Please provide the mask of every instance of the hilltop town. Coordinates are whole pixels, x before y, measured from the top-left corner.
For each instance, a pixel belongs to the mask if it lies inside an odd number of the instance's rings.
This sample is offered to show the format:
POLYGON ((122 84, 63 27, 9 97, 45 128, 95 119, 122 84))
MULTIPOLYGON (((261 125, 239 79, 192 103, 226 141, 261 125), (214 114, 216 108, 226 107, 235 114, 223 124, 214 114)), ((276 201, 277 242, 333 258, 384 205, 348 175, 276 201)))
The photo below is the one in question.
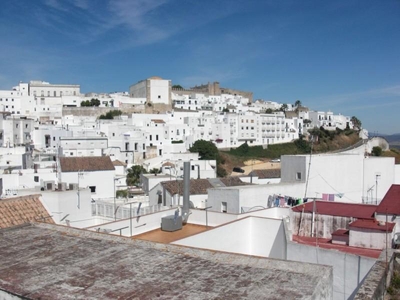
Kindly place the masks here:
POLYGON ((388 141, 379 137, 370 137, 358 118, 330 111, 314 111, 299 100, 285 103, 253 99, 253 92, 224 87, 218 82, 202 84, 186 89, 168 79, 152 77, 131 84, 126 92, 100 93, 82 93, 80 84, 57 84, 41 81, 21 82, 11 90, 0 90, 0 241, 0 299, 100 299, 161 298, 212 299, 233 298, 266 299, 369 299, 389 291, 390 280, 396 277, 398 247, 400 241, 400 167, 393 157, 380 155, 390 151, 388 141), (302 150, 295 153, 278 153, 261 161, 249 155, 245 166, 229 165, 232 170, 222 172, 220 151, 232 152, 255 146, 267 149, 294 142, 302 150), (315 151, 322 139, 332 139, 335 134, 354 135, 353 144, 334 151, 315 151), (168 282, 175 282, 180 287, 172 288, 168 282))

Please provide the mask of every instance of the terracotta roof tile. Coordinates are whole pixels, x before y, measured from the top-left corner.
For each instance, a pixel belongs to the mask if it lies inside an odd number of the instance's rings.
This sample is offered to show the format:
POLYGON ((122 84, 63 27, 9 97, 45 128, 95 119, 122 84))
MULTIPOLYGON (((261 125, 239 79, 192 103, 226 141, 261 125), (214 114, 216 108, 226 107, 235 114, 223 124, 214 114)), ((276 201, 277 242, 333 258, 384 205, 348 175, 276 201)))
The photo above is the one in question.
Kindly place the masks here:
MULTIPOLYGON (((213 188, 213 187, 210 182, 206 179, 191 179, 190 182, 190 195, 208 194, 207 193, 208 188, 213 188)), ((179 180, 177 181, 171 181, 161 182, 161 183, 166 190, 172 195, 178 194, 183 195, 183 180, 179 180)))
POLYGON ((83 171, 87 172, 92 171, 96 171, 115 170, 114 166, 109 156, 102 156, 98 157, 60 157, 60 164, 61 172, 74 172, 83 171))
POLYGON ((31 195, 13 198, 0 199, 0 228, 6 228, 31 222, 39 221, 54 224, 54 222, 47 211, 42 204, 39 198, 40 194, 31 195))
MULTIPOLYGON (((249 183, 242 182, 238 177, 233 176, 233 177, 224 178, 204 179, 190 179, 190 195, 194 195, 207 194, 208 192, 207 190, 211 188, 219 187, 236 186, 249 185, 249 183)), ((183 180, 176 181, 169 181, 161 182, 162 186, 172 195, 178 194, 183 195, 183 180)))
POLYGON ((224 178, 220 178, 220 180, 226 187, 233 186, 238 186, 249 185, 253 185, 250 183, 248 183, 241 181, 240 177, 235 176, 231 176, 231 177, 224 178))
POLYGON ((339 229, 337 230, 330 235, 334 236, 348 236, 349 234, 349 230, 345 229, 339 229))
POLYGON ((116 161, 112 161, 113 165, 116 166, 125 166, 127 165, 119 160, 114 160, 116 161))
MULTIPOLYGON (((373 219, 375 211, 377 207, 376 205, 359 204, 347 203, 336 202, 322 201, 316 201, 316 211, 318 214, 336 216, 348 217, 352 217, 362 219, 373 219)), ((299 205, 292 208, 292 211, 297 212, 302 212, 304 206, 304 212, 309 213, 313 213, 313 201, 303 204, 299 205)))
POLYGON ((260 179, 275 178, 281 178, 281 169, 262 169, 258 170, 254 170, 248 175, 256 176, 260 179))
POLYGON ((155 123, 161 124, 165 123, 165 121, 161 119, 152 119, 151 121, 155 123))
POLYGON ((383 199, 378 206, 377 210, 375 211, 378 213, 385 214, 387 213, 393 215, 400 215, 400 185, 397 185, 393 184, 389 189, 383 199))

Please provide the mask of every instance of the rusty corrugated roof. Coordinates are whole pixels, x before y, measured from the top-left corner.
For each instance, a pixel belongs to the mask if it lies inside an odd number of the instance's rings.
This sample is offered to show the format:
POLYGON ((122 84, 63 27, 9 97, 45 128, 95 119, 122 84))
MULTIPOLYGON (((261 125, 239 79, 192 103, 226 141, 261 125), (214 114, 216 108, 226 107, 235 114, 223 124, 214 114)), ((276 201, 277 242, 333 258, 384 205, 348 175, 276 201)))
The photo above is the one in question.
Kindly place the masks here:
POLYGON ((42 204, 39 198, 42 195, 38 194, 34 194, 36 195, 31 195, 13 198, 1 199, 0 202, 0 228, 6 228, 27 223, 37 221, 41 222, 54 223, 53 219, 52 219, 47 211, 42 204))
POLYGON ((109 156, 101 156, 97 157, 93 156, 94 157, 60 157, 60 166, 61 172, 74 172, 83 171, 87 172, 92 171, 98 171, 115 170, 114 166, 109 156))

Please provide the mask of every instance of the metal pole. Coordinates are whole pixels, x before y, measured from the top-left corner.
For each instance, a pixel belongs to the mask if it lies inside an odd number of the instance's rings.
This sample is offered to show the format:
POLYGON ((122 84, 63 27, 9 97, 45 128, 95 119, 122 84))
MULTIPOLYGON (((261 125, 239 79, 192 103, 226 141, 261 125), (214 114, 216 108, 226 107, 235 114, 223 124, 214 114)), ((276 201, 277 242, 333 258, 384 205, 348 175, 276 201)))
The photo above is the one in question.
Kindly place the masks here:
POLYGON ((128 203, 130 204, 130 237, 132 237, 132 203, 128 203))
POLYGON ((116 199, 115 184, 115 180, 116 180, 114 177, 114 220, 116 220, 116 199))

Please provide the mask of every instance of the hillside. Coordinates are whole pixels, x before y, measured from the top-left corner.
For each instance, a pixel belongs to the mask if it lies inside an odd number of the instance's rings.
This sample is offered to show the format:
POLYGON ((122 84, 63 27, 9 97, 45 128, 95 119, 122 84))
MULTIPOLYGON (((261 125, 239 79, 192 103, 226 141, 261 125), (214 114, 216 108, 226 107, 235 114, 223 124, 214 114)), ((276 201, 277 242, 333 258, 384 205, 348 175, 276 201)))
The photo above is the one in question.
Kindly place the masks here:
POLYGON ((395 148, 400 149, 400 133, 396 134, 395 134, 383 136, 388 142, 390 146, 390 148, 395 148))
MULTIPOLYGON (((244 144, 237 148, 229 151, 220 151, 223 164, 221 165, 226 171, 230 175, 234 167, 243 167, 252 163, 256 165, 269 162, 273 159, 280 158, 281 155, 285 155, 306 154, 310 153, 311 145, 313 146, 313 153, 326 153, 348 148, 358 143, 360 140, 358 133, 352 130, 343 131, 339 130, 330 132, 325 130, 315 129, 312 132, 314 138, 312 143, 303 139, 289 143, 269 145, 267 149, 265 149, 261 146, 254 146, 252 147, 244 144)), ((271 163, 271 167, 276 167, 274 163, 271 163)))

